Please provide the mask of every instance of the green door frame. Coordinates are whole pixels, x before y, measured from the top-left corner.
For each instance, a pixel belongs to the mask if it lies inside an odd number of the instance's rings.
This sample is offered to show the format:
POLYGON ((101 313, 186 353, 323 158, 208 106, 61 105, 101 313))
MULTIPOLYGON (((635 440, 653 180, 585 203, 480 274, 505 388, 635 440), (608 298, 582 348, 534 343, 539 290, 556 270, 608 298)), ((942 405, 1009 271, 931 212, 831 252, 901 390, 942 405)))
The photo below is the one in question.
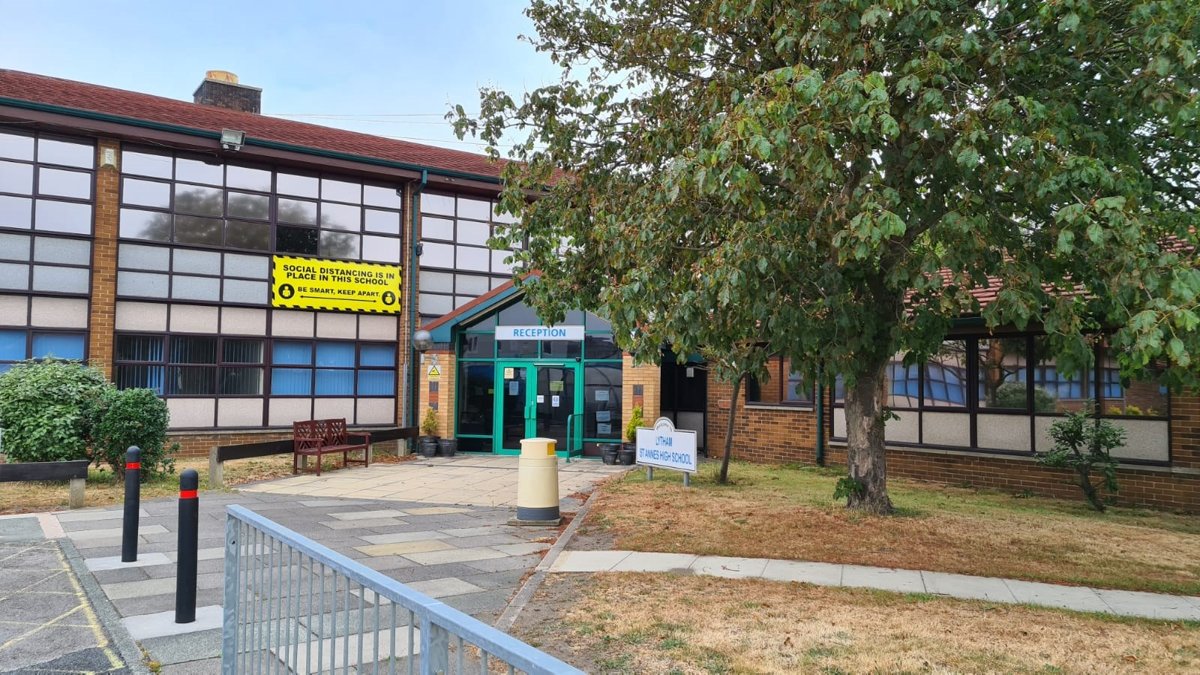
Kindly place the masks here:
POLYGON ((574 440, 575 447, 556 448, 556 454, 569 459, 573 450, 576 455, 582 454, 583 398, 584 387, 582 362, 572 359, 498 359, 495 363, 495 389, 493 419, 493 452, 497 455, 520 455, 520 448, 503 448, 503 420, 506 382, 505 373, 506 368, 527 368, 526 392, 524 404, 525 438, 537 436, 537 425, 536 412, 532 416, 529 411, 536 411, 538 384, 537 374, 539 366, 570 368, 574 371, 574 409, 571 414, 568 433, 568 446, 574 440))

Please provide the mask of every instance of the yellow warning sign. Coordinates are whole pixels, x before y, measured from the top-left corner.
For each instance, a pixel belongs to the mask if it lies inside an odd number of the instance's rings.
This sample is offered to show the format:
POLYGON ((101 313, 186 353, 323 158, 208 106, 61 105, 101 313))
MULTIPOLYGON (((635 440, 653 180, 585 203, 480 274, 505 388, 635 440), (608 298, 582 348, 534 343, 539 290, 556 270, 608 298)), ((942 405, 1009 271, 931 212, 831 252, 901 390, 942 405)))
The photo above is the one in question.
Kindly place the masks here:
POLYGON ((438 381, 440 378, 440 367, 436 364, 432 364, 434 365, 430 365, 427 371, 428 380, 433 381, 438 381))
POLYGON ((401 309, 402 268, 396 265, 326 260, 276 255, 272 259, 272 307, 318 309, 378 313, 399 313, 401 309))

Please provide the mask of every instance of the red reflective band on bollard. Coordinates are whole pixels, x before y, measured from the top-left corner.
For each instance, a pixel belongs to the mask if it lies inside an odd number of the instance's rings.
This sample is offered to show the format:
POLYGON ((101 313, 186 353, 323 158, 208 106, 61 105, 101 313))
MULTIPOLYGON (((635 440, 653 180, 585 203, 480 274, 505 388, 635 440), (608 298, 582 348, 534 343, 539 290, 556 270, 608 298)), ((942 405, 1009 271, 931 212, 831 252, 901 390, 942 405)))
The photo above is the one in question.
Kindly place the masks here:
POLYGON ((140 470, 140 462, 129 462, 125 465, 126 470, 140 470))
POLYGON ((198 490, 181 490, 179 496, 180 499, 198 499, 198 490))

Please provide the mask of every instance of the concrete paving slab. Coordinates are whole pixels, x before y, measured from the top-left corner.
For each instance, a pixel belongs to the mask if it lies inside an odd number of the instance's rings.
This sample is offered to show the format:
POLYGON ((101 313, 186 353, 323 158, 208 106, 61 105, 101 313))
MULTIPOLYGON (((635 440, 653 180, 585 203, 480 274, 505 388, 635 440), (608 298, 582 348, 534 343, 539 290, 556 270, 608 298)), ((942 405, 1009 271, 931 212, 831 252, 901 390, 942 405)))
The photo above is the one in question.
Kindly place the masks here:
POLYGON ((406 555, 412 553, 418 553, 434 551, 440 551, 455 548, 439 539, 430 539, 386 544, 381 544, 355 547, 355 549, 368 556, 375 557, 393 555, 406 555))
POLYGON ((551 568, 551 572, 597 572, 610 571, 618 564, 630 555, 630 551, 564 551, 557 558, 551 568))
POLYGON ((11 542, 36 541, 44 539, 44 535, 38 519, 35 515, 27 517, 11 518, 0 520, 0 543, 11 542))
MULTIPOLYGON (((108 539, 115 539, 119 544, 122 534, 122 527, 102 528, 75 531, 66 533, 75 543, 77 547, 86 542, 108 539)), ((145 525, 138 528, 139 535, 168 533, 168 529, 161 525, 145 525)))
POLYGON ((361 535, 360 538, 372 544, 387 544, 408 542, 412 541, 444 539, 448 538, 452 535, 434 530, 422 530, 411 532, 401 532, 388 534, 366 535, 361 535))
POLYGON ((330 529, 337 530, 366 529, 383 527, 406 524, 406 521, 395 518, 375 518, 371 519, 321 521, 320 524, 330 529))
POLYGON ((761 577, 768 561, 767 559, 745 558, 718 556, 699 556, 690 567, 692 573, 727 578, 746 578, 761 577))
POLYGON ((218 658, 196 661, 191 661, 163 666, 160 671, 160 675, 210 675, 221 672, 221 660, 218 658))
POLYGON ((610 570, 614 572, 669 572, 690 573, 690 567, 696 560, 698 556, 690 554, 658 553, 633 552, 610 570))
POLYGON ((923 571, 921 573, 926 592, 958 598, 983 600, 993 602, 1014 603, 1018 601, 1002 579, 923 571))
MULTIPOLYGON (((348 650, 345 641, 337 638, 329 638, 322 640, 300 644, 298 658, 294 663, 292 645, 271 648, 271 653, 276 655, 291 671, 300 675, 327 672, 359 664, 358 640, 350 640, 348 650)), ((398 658, 409 655, 407 635, 407 629, 396 636, 396 649, 394 653, 391 648, 392 634, 390 629, 363 635, 362 646, 363 659, 360 663, 371 664, 394 655, 398 658), (375 644, 379 644, 379 652, 375 650, 375 644)), ((414 654, 419 653, 420 637, 420 629, 414 629, 414 654)))
POLYGON ((376 520, 388 518, 394 518, 406 515, 408 514, 404 511, 389 509, 382 510, 354 511, 327 513, 327 515, 335 519, 347 521, 356 520, 376 520))
POLYGON ((444 550, 404 554, 405 557, 421 565, 435 565, 447 563, 467 562, 486 559, 508 557, 504 553, 488 548, 448 548, 444 550))
POLYGON ((1143 592, 1097 589, 1096 593, 1105 604, 1115 613, 1125 616, 1135 616, 1154 619, 1200 621, 1200 604, 1193 598, 1143 592))
POLYGON ((840 586, 842 582, 842 565, 837 564, 780 560, 770 560, 765 567, 761 577, 766 579, 776 581, 808 583, 823 586, 840 586))
MULTIPOLYGON (((121 520, 123 517, 123 508, 122 509, 66 511, 53 514, 61 524, 89 522, 107 520, 121 520)), ((139 509, 139 516, 147 518, 151 515, 144 509, 139 509)))
POLYGON ((464 562, 466 566, 484 573, 498 573, 513 570, 521 570, 523 575, 524 570, 532 568, 541 560, 540 556, 526 555, 464 562))
POLYGON ((442 515, 447 514, 470 513, 470 509, 450 507, 420 507, 422 508, 408 509, 407 512, 412 515, 442 515))
MULTIPOLYGON (((143 581, 126 582, 102 585, 105 594, 112 600, 119 600, 167 594, 174 594, 176 590, 176 579, 174 575, 169 577, 148 579, 143 581)), ((222 573, 197 574, 197 589, 214 589, 223 587, 224 579, 222 573)))
POLYGON ((1095 590, 1084 587, 1061 586, 1035 582, 1011 580, 1004 580, 1017 602, 1088 612, 1113 613, 1112 609, 1102 600, 1095 590))
POLYGON ((222 631, 219 626, 215 628, 174 635, 151 638, 140 640, 141 646, 150 654, 150 660, 165 665, 206 660, 221 656, 222 631))
POLYGON ((855 587, 870 588, 902 593, 924 593, 926 589, 920 571, 850 565, 843 565, 842 586, 847 587, 855 587))
POLYGON ((88 558, 83 561, 89 570, 94 572, 102 571, 171 564, 171 560, 164 553, 145 553, 138 555, 138 560, 131 562, 122 562, 121 556, 112 556, 96 558, 88 558))
POLYGON ((469 582, 453 577, 448 577, 411 583, 407 585, 414 590, 434 598, 442 598, 484 591, 485 589, 469 582))
POLYGON ((521 543, 492 545, 487 546, 510 556, 522 556, 546 550, 552 546, 548 543, 538 542, 525 542, 521 543))
POLYGON ((220 605, 208 603, 196 607, 196 621, 188 624, 174 624, 174 600, 172 596, 170 605, 173 609, 144 614, 136 614, 123 617, 121 621, 133 638, 138 641, 150 638, 191 633, 222 627, 223 613, 220 605))

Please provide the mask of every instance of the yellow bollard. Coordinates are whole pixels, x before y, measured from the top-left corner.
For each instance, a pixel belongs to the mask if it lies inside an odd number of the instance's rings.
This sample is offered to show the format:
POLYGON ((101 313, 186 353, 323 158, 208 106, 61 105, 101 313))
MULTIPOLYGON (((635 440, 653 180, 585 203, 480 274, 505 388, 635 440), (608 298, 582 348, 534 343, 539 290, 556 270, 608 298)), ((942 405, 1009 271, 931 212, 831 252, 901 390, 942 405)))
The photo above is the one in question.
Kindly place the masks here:
POLYGON ((556 440, 547 438, 530 438, 521 440, 521 454, 518 461, 518 480, 517 511, 516 520, 509 521, 513 524, 530 525, 557 525, 561 520, 559 504, 556 446, 556 440))

